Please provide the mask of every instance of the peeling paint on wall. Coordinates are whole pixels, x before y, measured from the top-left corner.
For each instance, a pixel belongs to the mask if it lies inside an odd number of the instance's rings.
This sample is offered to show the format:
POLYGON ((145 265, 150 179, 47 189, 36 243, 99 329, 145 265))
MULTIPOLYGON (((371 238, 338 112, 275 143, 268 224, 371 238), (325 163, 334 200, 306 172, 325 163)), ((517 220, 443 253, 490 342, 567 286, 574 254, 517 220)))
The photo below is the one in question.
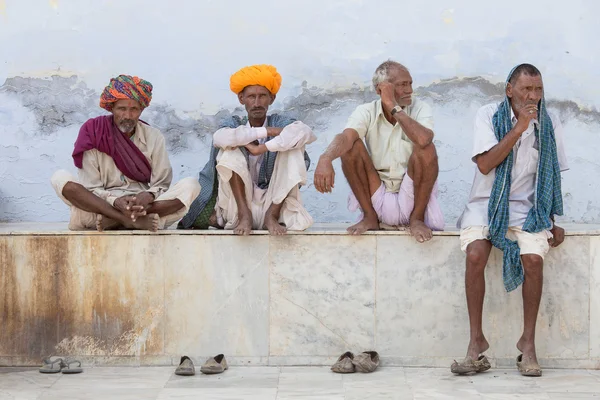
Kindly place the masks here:
MULTIPOLYGON (((54 170, 67 167, 73 170, 70 154, 79 128, 87 119, 105 113, 98 106, 99 93, 91 89, 77 77, 54 76, 46 78, 10 77, 0 88, 0 132, 3 138, 0 148, 0 221, 63 221, 68 219, 68 210, 53 193, 48 180, 54 170)), ((473 177, 473 167, 470 157, 474 113, 479 107, 490 102, 502 100, 503 84, 493 83, 482 77, 444 79, 416 89, 415 95, 430 103, 434 108, 436 143, 440 160, 439 188, 442 206, 448 222, 454 222, 463 210, 473 177)), ((319 156, 334 136, 342 130, 347 118, 356 106, 377 98, 372 89, 356 86, 344 89, 324 89, 303 83, 299 95, 286 97, 273 112, 284 112, 303 121, 313 128, 319 139, 307 149, 313 161, 309 174, 309 184, 303 188, 304 201, 309 211, 318 222, 348 222, 357 218, 346 210, 346 199, 349 189, 337 164, 337 187, 332 195, 321 195, 312 187, 312 174, 319 156)), ((584 108, 569 100, 548 99, 549 108, 559 114, 564 125, 567 150, 572 170, 564 174, 566 220, 577 222, 600 222, 600 209, 594 205, 594 194, 588 190, 593 186, 587 177, 600 175, 600 165, 597 161, 600 139, 596 133, 600 125, 600 111, 584 108)), ((223 119, 233 114, 244 114, 243 108, 222 109, 214 114, 185 112, 163 103, 153 103, 141 116, 165 135, 176 179, 186 176, 196 176, 207 159, 212 135, 223 119)))

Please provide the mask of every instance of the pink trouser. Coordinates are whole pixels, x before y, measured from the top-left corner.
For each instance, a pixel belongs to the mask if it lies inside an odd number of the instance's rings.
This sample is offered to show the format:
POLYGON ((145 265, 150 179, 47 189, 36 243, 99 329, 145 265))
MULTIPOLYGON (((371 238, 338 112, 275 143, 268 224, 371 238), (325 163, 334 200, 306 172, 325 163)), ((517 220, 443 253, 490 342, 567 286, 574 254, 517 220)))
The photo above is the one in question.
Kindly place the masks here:
MULTIPOLYGON (((386 192, 385 184, 382 181, 381 185, 371 198, 372 204, 380 222, 393 226, 404 226, 409 225, 410 216, 414 208, 414 185, 412 179, 406 174, 405 174, 398 193, 386 192)), ((444 228, 444 217, 437 198, 438 190, 437 181, 434 186, 426 209, 424 222, 431 230, 442 231, 444 228)), ((354 194, 350 193, 348 200, 348 210, 355 211, 360 208, 359 204, 354 194)), ((361 219, 363 214, 361 209, 361 219)))

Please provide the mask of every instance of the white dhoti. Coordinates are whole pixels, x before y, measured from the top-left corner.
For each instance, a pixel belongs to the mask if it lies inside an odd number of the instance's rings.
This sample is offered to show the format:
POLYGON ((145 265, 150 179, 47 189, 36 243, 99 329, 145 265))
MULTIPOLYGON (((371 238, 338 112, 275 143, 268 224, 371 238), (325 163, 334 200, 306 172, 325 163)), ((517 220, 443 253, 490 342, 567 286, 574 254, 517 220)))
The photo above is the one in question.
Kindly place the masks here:
POLYGON ((240 149, 220 150, 217 157, 218 193, 216 207, 217 222, 226 229, 234 229, 238 224, 238 207, 231 188, 230 181, 233 173, 238 174, 244 183, 246 200, 253 217, 252 229, 259 230, 264 229, 264 221, 266 212, 272 204, 282 204, 279 221, 292 231, 302 231, 313 225, 313 220, 304 207, 301 200, 299 185, 306 184, 307 178, 306 166, 304 159, 304 147, 301 148, 278 152, 268 189, 260 189, 252 180, 247 160, 240 149))
MULTIPOLYGON (((160 217, 159 224, 159 229, 165 229, 181 219, 187 212, 191 204, 200 192, 200 185, 195 178, 189 177, 181 180, 171 187, 164 193, 158 197, 155 201, 164 201, 178 199, 184 206, 175 213, 166 216, 160 217)), ((54 189, 63 202, 69 206, 71 211, 69 226, 69 230, 75 230, 96 229, 97 214, 82 210, 72 205, 62 194, 64 186, 70 181, 75 183, 79 183, 76 177, 66 170, 59 170, 52 175, 51 182, 54 189)), ((105 218, 103 223, 107 229, 118 226, 119 222, 105 218)))

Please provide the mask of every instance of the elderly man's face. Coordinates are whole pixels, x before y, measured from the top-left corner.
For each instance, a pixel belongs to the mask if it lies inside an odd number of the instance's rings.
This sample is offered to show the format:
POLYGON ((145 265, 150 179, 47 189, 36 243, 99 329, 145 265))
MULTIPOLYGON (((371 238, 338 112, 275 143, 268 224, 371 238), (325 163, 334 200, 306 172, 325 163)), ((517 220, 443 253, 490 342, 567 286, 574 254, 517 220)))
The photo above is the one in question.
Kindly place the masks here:
POLYGON ((511 104, 516 115, 521 108, 527 105, 538 105, 543 95, 543 86, 542 77, 539 75, 533 76, 522 73, 513 84, 508 83, 506 90, 507 97, 511 98, 511 104))
POLYGON ((400 68, 393 68, 388 71, 388 81, 394 85, 395 101, 401 106, 409 106, 412 102, 412 95, 413 91, 412 86, 413 81, 411 75, 407 70, 400 68))
POLYGON ((240 103, 244 105, 249 117, 253 119, 261 119, 267 116, 266 115, 269 107, 274 101, 276 96, 263 86, 255 85, 246 87, 238 96, 240 103))
POLYGON ((121 99, 114 103, 112 110, 114 121, 119 130, 125 134, 129 134, 133 132, 138 122, 143 109, 137 101, 129 99, 121 99))

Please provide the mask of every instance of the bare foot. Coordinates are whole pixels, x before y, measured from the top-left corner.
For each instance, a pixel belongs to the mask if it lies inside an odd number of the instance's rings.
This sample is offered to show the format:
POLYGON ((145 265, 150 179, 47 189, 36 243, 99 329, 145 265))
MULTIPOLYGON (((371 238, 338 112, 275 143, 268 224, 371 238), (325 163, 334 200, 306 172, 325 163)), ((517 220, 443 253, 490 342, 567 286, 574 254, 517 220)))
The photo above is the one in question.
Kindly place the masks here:
POLYGON ((433 235, 432 234, 432 230, 428 227, 427 227, 423 221, 416 219, 412 219, 410 222, 409 227, 411 235, 420 243, 431 240, 433 235))
POLYGON ((218 224, 218 220, 217 218, 216 211, 215 209, 209 218, 209 226, 212 227, 219 229, 223 229, 223 227, 218 224))
POLYGON ((528 343, 522 336, 517 345, 517 349, 523 354, 522 361, 528 364, 536 364, 539 366, 536 353, 535 344, 533 343, 528 343))
MULTIPOLYGON (((102 232, 105 230, 114 230, 118 229, 123 226, 117 222, 107 218, 100 214, 98 214, 96 218, 96 228, 98 232, 102 232)), ((133 226, 124 226, 127 228, 131 228, 133 226)))
POLYGON ((481 354, 489 349, 489 344, 484 336, 479 339, 471 340, 468 347, 466 358, 469 358, 473 360, 477 360, 481 354))
POLYGON ((266 217, 265 215, 265 220, 264 225, 271 235, 279 236, 281 235, 285 235, 287 232, 287 228, 283 225, 280 224, 277 219, 276 220, 273 216, 267 215, 266 217))
POLYGON ((238 225, 234 228, 234 234, 239 235, 249 235, 252 229, 252 217, 250 213, 246 213, 248 214, 241 215, 239 221, 238 225))
POLYGON ((360 235, 367 231, 372 230, 380 230, 378 218, 376 215, 374 217, 370 217, 364 216, 362 220, 356 224, 351 226, 347 229, 348 233, 352 235, 360 235))
POLYGON ((158 232, 159 219, 160 219, 158 214, 152 213, 154 214, 149 214, 145 216, 139 217, 133 222, 133 228, 141 230, 148 230, 152 232, 158 232))
POLYGON ((104 231, 103 220, 103 215, 99 214, 98 214, 96 218, 96 228, 98 232, 102 232, 104 231))

